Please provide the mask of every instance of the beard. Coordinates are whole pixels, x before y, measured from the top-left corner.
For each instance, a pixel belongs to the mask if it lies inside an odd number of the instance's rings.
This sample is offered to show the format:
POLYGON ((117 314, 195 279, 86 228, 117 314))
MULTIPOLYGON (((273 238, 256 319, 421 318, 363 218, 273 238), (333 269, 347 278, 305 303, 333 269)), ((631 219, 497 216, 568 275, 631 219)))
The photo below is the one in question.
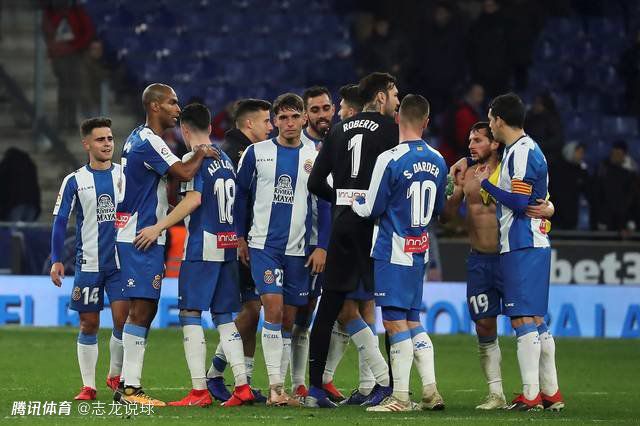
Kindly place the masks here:
POLYGON ((309 127, 311 127, 314 131, 316 133, 322 137, 324 138, 329 132, 329 131, 331 127, 331 122, 328 121, 323 119, 319 119, 314 122, 310 121, 309 123, 309 127), (322 124, 326 123, 326 127, 322 126, 321 128, 320 124, 322 123, 322 124))

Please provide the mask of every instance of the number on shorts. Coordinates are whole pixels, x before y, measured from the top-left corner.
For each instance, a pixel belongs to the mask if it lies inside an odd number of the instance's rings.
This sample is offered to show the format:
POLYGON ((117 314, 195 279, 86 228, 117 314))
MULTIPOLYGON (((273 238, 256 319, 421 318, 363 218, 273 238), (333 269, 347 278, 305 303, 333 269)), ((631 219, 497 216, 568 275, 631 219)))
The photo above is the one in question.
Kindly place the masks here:
POLYGON ((487 312, 489 307, 489 303, 488 296, 483 293, 475 296, 470 296, 469 302, 473 308, 476 315, 487 312))
POLYGON ((283 285, 283 276, 284 274, 282 269, 275 269, 274 273, 275 277, 275 282, 277 287, 282 287, 283 285))
POLYGON ((97 287, 93 288, 89 287, 85 287, 82 289, 82 293, 84 297, 84 304, 87 305, 91 302, 91 303, 98 304, 99 300, 98 291, 101 290, 97 287))

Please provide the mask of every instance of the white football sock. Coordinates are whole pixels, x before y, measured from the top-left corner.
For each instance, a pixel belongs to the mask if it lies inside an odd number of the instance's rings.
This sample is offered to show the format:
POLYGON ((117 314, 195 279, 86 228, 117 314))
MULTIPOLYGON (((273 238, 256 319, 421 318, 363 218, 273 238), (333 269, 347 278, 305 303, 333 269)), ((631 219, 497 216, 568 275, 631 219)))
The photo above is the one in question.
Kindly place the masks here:
POLYGON ((278 385, 284 383, 281 374, 281 364, 283 353, 283 340, 281 330, 281 324, 272 324, 264 320, 262 331, 262 339, 261 339, 265 362, 270 385, 278 385))
POLYGON ((282 331, 282 356, 280 370, 283 383, 286 381, 287 373, 289 368, 289 364, 291 359, 292 341, 291 333, 286 331, 282 331))
POLYGON ((141 377, 144 360, 144 356, 146 347, 146 337, 148 330, 147 328, 133 324, 125 323, 123 330, 123 348, 124 350, 122 371, 125 377, 125 386, 141 387, 141 377))
POLYGON ((309 328, 294 324, 292 332, 291 355, 291 383, 294 390, 301 385, 305 385, 306 371, 306 367, 308 363, 309 349, 309 328))
POLYGON ((332 381, 337 367, 343 356, 347 348, 350 337, 338 322, 336 321, 333 326, 327 358, 323 375, 323 383, 328 383, 332 381))
MULTIPOLYGON (((430 338, 421 325, 410 330, 414 353, 414 361, 422 381, 423 388, 431 385, 436 384, 434 356, 434 350, 432 342, 430 338)), ((426 397, 430 395, 422 395, 426 397)))
POLYGON ((369 395, 376 383, 375 378, 372 372, 363 355, 364 354, 358 353, 359 375, 359 382, 358 391, 363 395, 369 395))
POLYGON ((539 336, 536 328, 533 323, 527 323, 516 329, 517 339, 517 356, 523 384, 523 394, 528 400, 532 400, 536 398, 539 392, 539 373, 540 353, 541 353, 539 336))
POLYGON ((207 378, 211 378, 222 377, 227 364, 227 359, 224 352, 223 346, 221 340, 216 347, 216 352, 209 369, 207 372, 207 378))
POLYGON ((411 367, 414 359, 414 350, 410 332, 407 330, 397 333, 390 337, 391 346, 390 350, 391 366, 393 373, 393 396, 398 399, 405 402, 409 400, 409 388, 411 367))
POLYGON ((235 386, 239 386, 247 384, 246 368, 245 364, 242 340, 234 322, 227 322, 229 323, 215 325, 220 333, 220 340, 225 354, 234 374, 235 386))
POLYGON ((389 386, 390 382, 388 365, 379 350, 378 346, 374 340, 377 340, 377 336, 374 336, 372 331, 362 319, 357 319, 349 322, 345 327, 349 333, 359 352, 363 354, 367 363, 375 376, 376 382, 382 386, 389 386))
POLYGON ((541 349, 539 370, 540 378, 540 386, 542 393, 548 396, 553 396, 558 390, 558 382, 556 365, 555 360, 555 342, 553 337, 547 328, 546 324, 543 327, 538 325, 538 329, 541 349))
POLYGON ((108 377, 120 376, 122 372, 123 355, 123 351, 124 353, 121 331, 120 334, 120 338, 117 337, 112 333, 109 344, 110 354, 110 361, 108 377))
POLYGON ((503 390, 501 374, 501 351, 497 337, 487 338, 479 337, 479 340, 485 340, 483 341, 479 341, 478 347, 481 366, 489 387, 489 393, 499 395, 503 395, 503 390))
POLYGON ((207 389, 206 384, 205 359, 206 361, 206 343, 200 317, 179 317, 183 326, 183 343, 185 355, 191 376, 192 384, 192 388, 196 390, 202 390, 207 389))
POLYGON ((249 357, 245 356, 244 359, 246 372, 247 380, 248 383, 251 384, 251 379, 253 375, 254 365, 254 357, 249 357))
POLYGON ((82 379, 84 387, 89 387, 95 390, 96 389, 95 378, 95 372, 98 356, 98 352, 97 335, 87 335, 80 332, 77 341, 77 355, 82 379))

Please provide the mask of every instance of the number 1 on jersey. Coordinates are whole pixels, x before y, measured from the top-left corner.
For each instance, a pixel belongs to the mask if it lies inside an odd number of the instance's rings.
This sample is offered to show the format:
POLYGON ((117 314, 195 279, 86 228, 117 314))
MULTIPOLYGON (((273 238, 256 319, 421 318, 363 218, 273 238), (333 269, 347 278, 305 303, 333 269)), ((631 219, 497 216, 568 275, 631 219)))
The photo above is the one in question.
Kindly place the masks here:
POLYGON ((355 178, 358 176, 360 164, 363 134, 357 134, 350 139, 348 143, 348 148, 351 152, 351 177, 355 178))

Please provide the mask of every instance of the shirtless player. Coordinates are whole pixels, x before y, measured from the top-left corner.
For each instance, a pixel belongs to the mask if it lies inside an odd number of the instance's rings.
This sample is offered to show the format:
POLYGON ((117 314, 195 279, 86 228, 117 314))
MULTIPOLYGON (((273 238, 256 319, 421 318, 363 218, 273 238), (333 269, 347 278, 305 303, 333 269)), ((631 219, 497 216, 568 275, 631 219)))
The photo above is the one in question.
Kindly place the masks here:
MULTIPOLYGON (((474 175, 478 167, 489 167, 491 181, 497 180, 500 167, 500 143, 493 138, 488 122, 478 122, 472 127, 469 137, 469 147, 471 158, 476 164, 467 167, 467 158, 460 159, 451 169, 450 175, 453 181, 453 192, 447 200, 443 217, 444 221, 449 221, 459 215, 459 208, 463 200, 466 200, 467 212, 465 220, 471 246, 467 262, 467 302, 470 315, 475 324, 478 340, 481 365, 489 386, 489 393, 485 401, 475 408, 486 410, 505 408, 507 404, 503 391, 500 365, 501 361, 501 354, 497 336, 497 317, 501 312, 502 278, 498 264, 498 230, 495 201, 481 187, 474 175)), ((527 216, 550 218, 554 212, 553 203, 543 200, 537 200, 540 204, 527 208, 527 216)))

